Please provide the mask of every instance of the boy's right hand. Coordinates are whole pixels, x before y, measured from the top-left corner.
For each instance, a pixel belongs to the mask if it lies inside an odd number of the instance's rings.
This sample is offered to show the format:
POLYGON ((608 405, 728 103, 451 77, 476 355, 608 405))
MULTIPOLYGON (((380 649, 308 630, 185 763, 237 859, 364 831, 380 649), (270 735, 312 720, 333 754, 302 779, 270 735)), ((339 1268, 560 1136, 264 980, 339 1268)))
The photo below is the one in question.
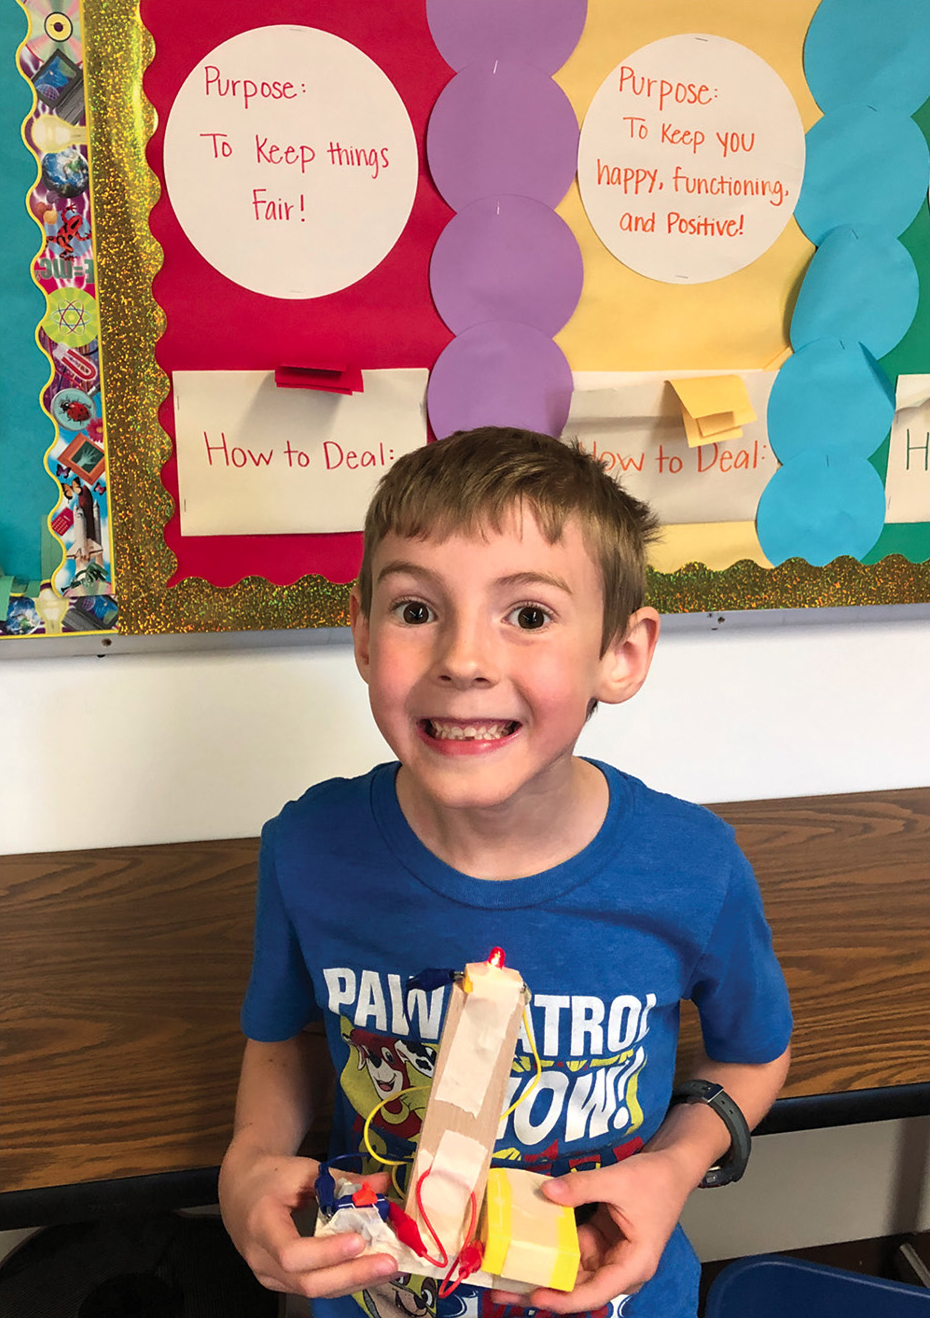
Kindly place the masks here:
MULTIPOLYGON (((359 1258, 366 1243, 356 1232, 319 1238, 300 1236, 291 1214, 311 1201, 319 1164, 313 1159, 263 1153, 237 1148, 234 1138, 220 1170, 219 1195, 223 1221, 234 1244, 260 1282, 271 1290, 321 1299, 353 1294, 397 1272, 396 1260, 384 1253, 359 1258)), ((381 1174, 365 1178, 379 1191, 386 1191, 388 1177, 381 1174)))

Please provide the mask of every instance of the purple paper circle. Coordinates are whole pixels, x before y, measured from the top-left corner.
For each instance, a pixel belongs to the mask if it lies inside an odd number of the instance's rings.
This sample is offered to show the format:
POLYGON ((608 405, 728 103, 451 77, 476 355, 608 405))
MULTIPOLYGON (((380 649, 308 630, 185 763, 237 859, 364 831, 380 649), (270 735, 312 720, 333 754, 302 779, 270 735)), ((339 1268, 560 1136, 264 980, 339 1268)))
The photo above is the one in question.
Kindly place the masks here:
POLYGON ((511 194, 529 197, 554 208, 570 187, 577 164, 578 126, 572 106, 562 89, 538 69, 516 62, 496 61, 469 65, 446 85, 432 110, 427 131, 427 154, 433 181, 444 199, 456 211, 483 197, 511 194))
POLYGON ((456 431, 487 425, 515 426, 559 436, 567 420, 573 385, 571 371, 562 352, 549 337, 532 327, 509 321, 495 321, 476 326, 455 338, 445 349, 433 367, 428 387, 427 404, 430 423, 437 438, 443 438, 456 431))
POLYGON ((505 319, 532 326, 551 336, 565 325, 579 301, 583 284, 583 262, 577 240, 562 219, 542 203, 520 196, 503 196, 475 201, 453 217, 438 239, 431 258, 430 281, 434 302, 445 324, 457 334, 484 321, 505 319))
POLYGON ((426 11, 431 36, 444 60, 456 71, 477 60, 501 58, 522 60, 551 75, 567 60, 581 37, 586 17, 587 0, 427 0, 426 11))

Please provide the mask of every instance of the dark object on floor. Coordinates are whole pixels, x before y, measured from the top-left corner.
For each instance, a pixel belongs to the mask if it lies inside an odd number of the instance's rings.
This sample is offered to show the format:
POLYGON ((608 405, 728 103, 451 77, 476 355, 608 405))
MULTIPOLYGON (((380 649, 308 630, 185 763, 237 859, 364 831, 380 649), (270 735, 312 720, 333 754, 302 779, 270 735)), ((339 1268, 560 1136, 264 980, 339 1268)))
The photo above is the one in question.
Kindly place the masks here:
POLYGON ((93 1288, 82 1302, 78 1311, 78 1318, 127 1318, 130 1314, 135 1318, 182 1318, 184 1310, 184 1297, 178 1288, 151 1273, 119 1274, 93 1288))
POLYGON ((277 1318, 278 1297, 260 1286, 233 1247, 219 1218, 168 1213, 48 1227, 24 1242, 0 1265, 0 1310, 5 1318, 277 1318))
POLYGON ((930 1292, 901 1282, 878 1278, 777 1255, 759 1255, 734 1262, 718 1275, 709 1290, 705 1312, 707 1318, 783 1318, 787 1314, 793 1318, 869 1318, 930 1318, 930 1292))

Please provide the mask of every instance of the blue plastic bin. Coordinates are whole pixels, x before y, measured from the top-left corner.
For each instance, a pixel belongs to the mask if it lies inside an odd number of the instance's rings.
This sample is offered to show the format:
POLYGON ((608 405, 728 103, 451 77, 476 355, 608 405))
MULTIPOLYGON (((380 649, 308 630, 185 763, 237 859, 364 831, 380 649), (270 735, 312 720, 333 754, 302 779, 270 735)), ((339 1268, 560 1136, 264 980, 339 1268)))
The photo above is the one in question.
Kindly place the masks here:
POLYGON ((777 1255, 759 1255, 740 1260, 728 1266, 713 1281, 708 1293, 704 1318, 930 1318, 930 1289, 873 1277, 777 1255))

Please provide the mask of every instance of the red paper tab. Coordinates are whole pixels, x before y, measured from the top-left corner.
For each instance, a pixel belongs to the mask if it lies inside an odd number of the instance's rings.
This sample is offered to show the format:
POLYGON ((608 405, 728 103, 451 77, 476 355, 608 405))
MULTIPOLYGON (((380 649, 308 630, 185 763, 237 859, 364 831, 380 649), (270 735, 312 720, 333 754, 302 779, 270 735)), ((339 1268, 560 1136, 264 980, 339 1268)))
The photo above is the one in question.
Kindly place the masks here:
POLYGON ((347 395, 364 390, 361 368, 353 365, 323 366, 306 366, 282 365, 275 369, 275 383, 277 387, 301 388, 329 392, 335 392, 347 395))

